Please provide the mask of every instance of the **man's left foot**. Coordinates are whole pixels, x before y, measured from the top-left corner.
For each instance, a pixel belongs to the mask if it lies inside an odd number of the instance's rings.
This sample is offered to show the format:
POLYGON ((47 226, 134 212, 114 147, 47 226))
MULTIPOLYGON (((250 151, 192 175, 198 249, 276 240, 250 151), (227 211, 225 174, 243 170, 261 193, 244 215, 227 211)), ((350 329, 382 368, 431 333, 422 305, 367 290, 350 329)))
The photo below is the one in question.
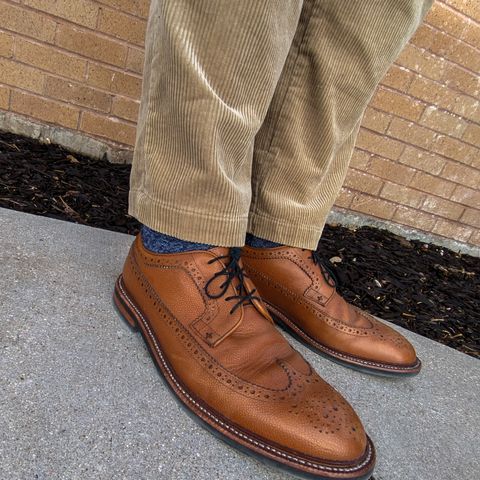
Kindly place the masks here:
POLYGON ((422 367, 411 344, 399 333, 359 308, 346 302, 336 291, 336 282, 328 268, 321 262, 318 252, 305 249, 283 246, 271 248, 255 248, 244 246, 242 252, 242 258, 245 270, 252 279, 258 291, 276 322, 285 327, 304 343, 317 352, 345 365, 370 373, 391 376, 416 375, 422 367))

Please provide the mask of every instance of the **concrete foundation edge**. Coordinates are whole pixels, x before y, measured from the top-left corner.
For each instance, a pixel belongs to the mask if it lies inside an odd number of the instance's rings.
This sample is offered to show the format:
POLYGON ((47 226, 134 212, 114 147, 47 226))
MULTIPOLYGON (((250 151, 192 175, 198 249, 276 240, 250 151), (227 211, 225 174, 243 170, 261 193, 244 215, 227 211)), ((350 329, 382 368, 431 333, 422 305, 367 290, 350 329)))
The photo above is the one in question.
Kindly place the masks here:
POLYGON ((37 139, 43 143, 50 143, 59 145, 72 152, 98 159, 105 159, 113 163, 131 163, 133 156, 133 150, 94 138, 82 133, 57 126, 45 124, 33 121, 29 118, 10 112, 0 111, 0 130, 25 136, 31 138, 37 139))
POLYGON ((470 255, 476 257, 480 257, 480 247, 444 237, 439 236, 428 232, 424 232, 410 227, 374 217, 365 214, 361 214, 336 207, 334 207, 331 211, 327 219, 327 224, 339 224, 346 227, 353 228, 358 228, 364 226, 369 226, 380 229, 386 230, 410 240, 413 239, 447 248, 453 251, 470 255))

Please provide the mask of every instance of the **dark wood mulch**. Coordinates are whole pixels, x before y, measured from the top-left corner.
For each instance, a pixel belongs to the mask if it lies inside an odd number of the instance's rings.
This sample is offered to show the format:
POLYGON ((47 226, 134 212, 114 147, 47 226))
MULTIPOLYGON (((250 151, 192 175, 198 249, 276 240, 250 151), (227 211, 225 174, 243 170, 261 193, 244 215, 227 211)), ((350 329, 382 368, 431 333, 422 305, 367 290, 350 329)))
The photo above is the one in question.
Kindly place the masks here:
MULTIPOLYGON (((380 317, 475 357, 480 357, 480 259, 456 253, 445 248, 397 236, 387 231, 363 226, 353 230, 341 226, 327 225, 318 249, 340 279, 339 290, 349 301, 380 317)), ((0 132, 0 207, 8 208, 130 234, 135 234, 139 227, 138 221, 127 215, 128 185, 130 166, 116 165, 72 154, 57 146, 43 144, 27 138, 0 132)))

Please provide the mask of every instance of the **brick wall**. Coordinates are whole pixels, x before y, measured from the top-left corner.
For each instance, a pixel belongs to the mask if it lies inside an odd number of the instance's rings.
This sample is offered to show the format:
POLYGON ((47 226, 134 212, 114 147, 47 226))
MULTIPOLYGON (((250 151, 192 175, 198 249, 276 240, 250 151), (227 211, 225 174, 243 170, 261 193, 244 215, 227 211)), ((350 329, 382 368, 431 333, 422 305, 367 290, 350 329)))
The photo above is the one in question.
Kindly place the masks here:
MULTIPOLYGON (((346 182, 337 201, 337 206, 475 245, 480 245, 480 8, 478 0, 443 0, 435 3, 423 24, 384 78, 366 112, 346 182)), ((134 144, 136 119, 138 112, 143 61, 143 43, 149 0, 0 0, 0 109, 14 112, 35 120, 61 126, 128 147, 134 144)))

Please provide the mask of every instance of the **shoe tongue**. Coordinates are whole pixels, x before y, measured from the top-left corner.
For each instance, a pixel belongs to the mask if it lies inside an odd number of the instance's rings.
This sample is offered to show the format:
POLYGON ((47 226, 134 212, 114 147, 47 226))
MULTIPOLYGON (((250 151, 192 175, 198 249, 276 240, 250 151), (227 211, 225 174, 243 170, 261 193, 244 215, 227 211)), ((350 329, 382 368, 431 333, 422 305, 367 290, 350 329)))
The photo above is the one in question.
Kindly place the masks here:
MULTIPOLYGON (((207 260, 212 262, 207 265, 208 269, 204 273, 207 282, 216 275, 215 274, 223 270, 231 262, 230 251, 230 247, 215 247, 207 251, 211 258, 212 259, 207 260)), ((227 275, 223 274, 214 279, 210 282, 209 291, 212 294, 217 294, 226 287, 221 287, 222 284, 227 281, 227 275)), ((238 276, 234 276, 231 280, 231 282, 225 294, 226 296, 230 295, 234 295, 238 292, 236 290, 240 283, 238 276)), ((242 265, 241 260, 239 260, 240 267, 242 265)))
MULTIPOLYGON (((331 317, 355 327, 367 328, 371 328, 371 322, 360 314, 358 310, 356 309, 341 296, 338 293, 335 288, 329 284, 323 275, 328 275, 328 272, 322 274, 322 265, 313 265, 318 271, 320 282, 317 287, 313 287, 304 294, 310 298, 315 299, 317 295, 321 295, 328 300, 328 304, 324 307, 324 311, 328 313, 331 317)), ((299 249, 299 255, 306 261, 314 263, 311 257, 312 251, 299 249)))
MULTIPOLYGON (((231 247, 223 247, 219 246, 208 250, 208 252, 212 254, 212 258, 217 257, 223 257, 228 254, 228 257, 220 258, 209 265, 211 268, 211 278, 219 271, 231 262, 230 253, 231 247)), ((253 307, 264 317, 273 324, 274 322, 262 300, 252 299, 251 302, 246 302, 238 309, 242 309, 248 307, 253 307)), ((218 275, 218 277, 210 282, 209 292, 213 294, 218 294, 225 287, 220 287, 227 279, 227 275, 218 275)), ((224 295, 225 296, 238 294, 237 290, 240 284, 240 279, 236 275, 232 280, 228 290, 224 295)), ((243 283, 245 288, 242 290, 242 294, 246 294, 244 289, 250 292, 256 288, 251 280, 244 271, 244 276, 243 283)), ((239 260, 239 266, 243 268, 241 257, 239 260)), ((254 295, 259 296, 258 291, 254 291, 254 295)))
POLYGON ((322 272, 323 267, 321 265, 313 263, 312 255, 312 251, 305 249, 298 249, 297 254, 318 273, 318 277, 320 278, 320 282, 316 289, 317 292, 322 295, 326 298, 328 298, 335 292, 335 288, 330 285, 325 278, 324 275, 328 275, 328 273, 322 272))
MULTIPOLYGON (((215 257, 221 257, 229 254, 231 247, 216 246, 206 251, 213 253, 215 257)), ((224 258, 219 261, 223 261, 228 260, 228 258, 224 258)))
MULTIPOLYGON (((231 262, 230 253, 230 247, 224 247, 218 246, 206 251, 210 258, 205 262, 204 269, 205 280, 208 281, 214 277, 216 273, 224 269, 231 262), (210 261, 212 263, 206 263, 210 261)), ((211 281, 209 287, 209 292, 212 294, 218 294, 225 287, 220 287, 227 279, 227 275, 217 275, 219 276, 211 281)), ((235 294, 234 288, 237 288, 239 284, 239 278, 233 278, 225 295, 230 295, 235 294)))

